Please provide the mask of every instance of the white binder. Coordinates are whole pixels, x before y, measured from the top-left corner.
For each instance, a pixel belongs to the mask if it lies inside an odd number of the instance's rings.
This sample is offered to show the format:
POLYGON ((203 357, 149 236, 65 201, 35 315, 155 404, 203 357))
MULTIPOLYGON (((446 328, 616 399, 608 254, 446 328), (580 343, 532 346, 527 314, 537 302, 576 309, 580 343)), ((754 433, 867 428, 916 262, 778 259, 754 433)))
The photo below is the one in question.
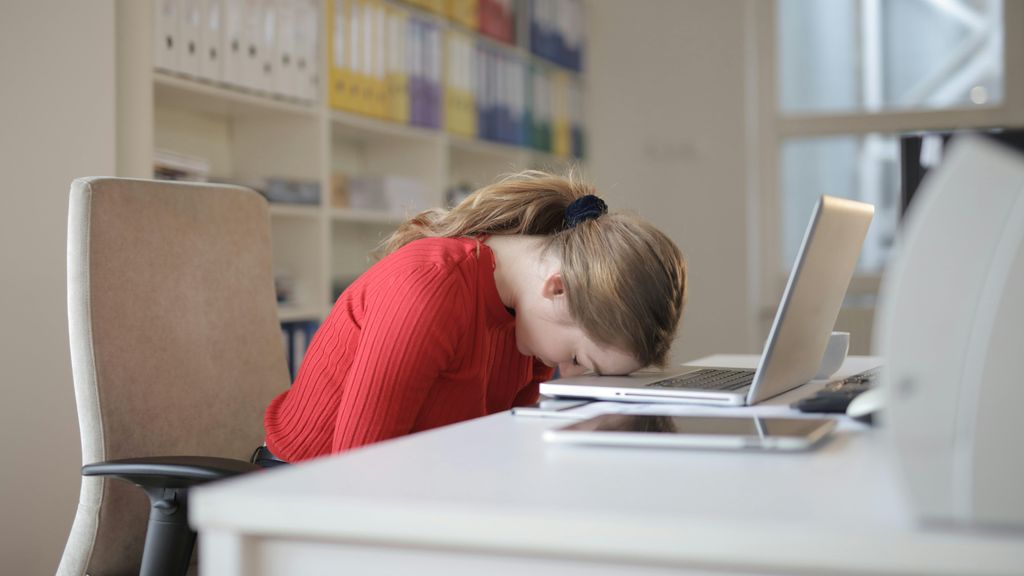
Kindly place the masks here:
POLYGON ((297 9, 295 0, 276 0, 276 41, 274 45, 273 58, 274 66, 272 92, 278 95, 288 97, 299 97, 299 81, 296 72, 296 59, 295 54, 296 42, 296 23, 295 14, 297 9))
POLYGON ((220 30, 222 35, 221 44, 223 48, 222 70, 221 79, 228 84, 239 87, 244 86, 245 52, 244 19, 246 0, 223 0, 223 23, 220 30))
POLYGON ((262 67, 263 61, 263 12, 264 4, 263 0, 245 0, 243 14, 243 30, 242 34, 244 48, 242 56, 242 86, 255 91, 261 90, 262 67))
POLYGON ((255 86, 257 90, 268 93, 273 93, 277 83, 276 77, 278 66, 276 59, 278 24, 277 16, 278 12, 278 0, 262 0, 261 4, 260 37, 260 49, 258 61, 258 78, 255 86))
POLYGON ((156 69, 173 72, 179 71, 178 60, 178 50, 180 42, 178 35, 178 20, 179 0, 157 0, 154 6, 153 17, 153 64, 156 69))
POLYGON ((299 0, 295 5, 296 35, 295 39, 296 49, 296 73, 298 84, 297 95, 304 100, 314 101, 319 98, 321 82, 319 37, 320 31, 320 3, 316 0, 299 0))
POLYGON ((204 79, 219 83, 223 79, 222 64, 224 57, 223 34, 222 30, 224 23, 224 0, 201 0, 201 19, 199 76, 204 79))
POLYGON ((198 77, 200 73, 200 47, 202 31, 202 0, 179 0, 178 15, 179 22, 178 29, 178 35, 180 39, 180 46, 178 60, 178 70, 182 73, 194 77, 198 77))

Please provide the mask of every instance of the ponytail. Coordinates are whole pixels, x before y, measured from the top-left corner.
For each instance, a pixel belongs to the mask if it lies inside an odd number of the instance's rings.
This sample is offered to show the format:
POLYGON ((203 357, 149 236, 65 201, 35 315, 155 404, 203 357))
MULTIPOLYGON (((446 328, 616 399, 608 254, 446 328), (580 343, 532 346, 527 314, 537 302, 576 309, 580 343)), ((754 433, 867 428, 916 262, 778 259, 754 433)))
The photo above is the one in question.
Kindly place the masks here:
POLYGON ((476 191, 450 210, 436 208, 424 211, 403 223, 383 244, 382 251, 385 256, 414 240, 429 237, 470 237, 485 234, 511 234, 550 236, 566 229, 565 217, 566 209, 577 198, 594 193, 593 187, 577 178, 574 174, 564 178, 540 171, 530 170, 507 176, 476 191))

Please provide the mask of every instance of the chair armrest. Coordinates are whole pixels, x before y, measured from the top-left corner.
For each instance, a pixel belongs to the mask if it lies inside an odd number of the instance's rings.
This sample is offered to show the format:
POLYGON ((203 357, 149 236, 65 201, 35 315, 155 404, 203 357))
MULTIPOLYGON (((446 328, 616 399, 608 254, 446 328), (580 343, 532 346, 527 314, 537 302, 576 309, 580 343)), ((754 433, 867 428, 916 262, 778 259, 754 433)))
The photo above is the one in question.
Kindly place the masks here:
POLYGON ((113 476, 139 486, 150 499, 150 513, 140 573, 144 575, 169 574, 186 574, 196 536, 187 523, 187 505, 189 488, 194 485, 259 470, 259 466, 242 460, 196 456, 169 456, 165 457, 145 457, 114 460, 89 464, 82 467, 82 476, 113 476))
POLYGON ((145 457, 114 460, 89 464, 82 467, 82 476, 115 476, 143 487, 152 488, 186 488, 190 486, 254 471, 262 468, 249 462, 235 459, 198 456, 169 456, 165 457, 145 457))

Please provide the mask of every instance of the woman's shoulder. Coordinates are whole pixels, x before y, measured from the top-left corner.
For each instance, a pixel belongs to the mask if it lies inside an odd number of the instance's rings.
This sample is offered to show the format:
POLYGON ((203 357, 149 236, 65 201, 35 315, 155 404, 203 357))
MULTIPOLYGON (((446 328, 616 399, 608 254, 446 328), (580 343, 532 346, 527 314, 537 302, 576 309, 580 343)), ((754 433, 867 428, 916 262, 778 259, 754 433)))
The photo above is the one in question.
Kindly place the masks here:
POLYGON ((381 263, 391 260, 400 265, 416 264, 433 266, 445 269, 461 268, 468 265, 474 268, 485 245, 476 238, 459 237, 461 238, 421 238, 408 243, 386 257, 381 263))

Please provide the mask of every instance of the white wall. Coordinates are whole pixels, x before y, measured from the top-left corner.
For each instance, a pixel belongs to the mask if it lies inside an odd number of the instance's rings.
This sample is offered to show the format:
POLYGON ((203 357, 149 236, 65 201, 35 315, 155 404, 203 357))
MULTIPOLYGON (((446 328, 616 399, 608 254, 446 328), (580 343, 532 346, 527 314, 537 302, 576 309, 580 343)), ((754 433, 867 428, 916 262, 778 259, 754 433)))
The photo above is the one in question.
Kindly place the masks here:
POLYGON ((0 11, 0 170, 3 180, 3 199, 0 211, 0 386, 0 432, 5 460, 0 478, 0 549, 4 574, 46 574, 55 571, 74 515, 80 483, 81 456, 69 359, 65 289, 67 197, 70 181, 77 176, 115 173, 115 50, 113 0, 38 2, 31 0, 2 0, 0 11))
POLYGON ((588 144, 587 172, 616 208, 632 208, 664 230, 678 243, 688 259, 690 292, 681 335, 673 351, 677 362, 717 352, 750 352, 753 317, 747 295, 751 255, 747 250, 746 150, 744 32, 746 5, 743 0, 592 0, 587 4, 589 22, 586 61, 588 144))

